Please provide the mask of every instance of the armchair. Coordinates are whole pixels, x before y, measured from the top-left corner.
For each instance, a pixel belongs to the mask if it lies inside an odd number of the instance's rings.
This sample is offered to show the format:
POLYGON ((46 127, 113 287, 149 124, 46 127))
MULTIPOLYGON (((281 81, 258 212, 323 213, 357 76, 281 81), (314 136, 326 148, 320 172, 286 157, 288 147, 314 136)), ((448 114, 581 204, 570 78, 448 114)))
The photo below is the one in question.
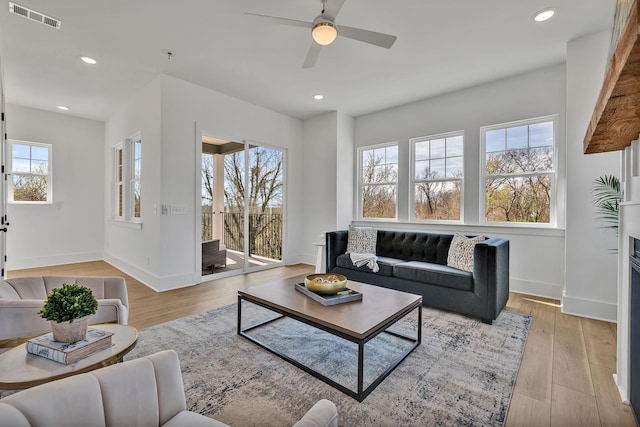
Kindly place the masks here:
POLYGON ((38 314, 49 292, 54 288, 61 287, 63 283, 74 283, 90 288, 98 302, 98 310, 89 320, 89 324, 104 323, 111 323, 128 324, 128 296, 125 280, 120 277, 83 277, 43 276, 41 277, 26 277, 4 280, 0 280, 0 353, 23 342, 30 337, 46 333, 51 330, 49 322, 41 318, 38 314))

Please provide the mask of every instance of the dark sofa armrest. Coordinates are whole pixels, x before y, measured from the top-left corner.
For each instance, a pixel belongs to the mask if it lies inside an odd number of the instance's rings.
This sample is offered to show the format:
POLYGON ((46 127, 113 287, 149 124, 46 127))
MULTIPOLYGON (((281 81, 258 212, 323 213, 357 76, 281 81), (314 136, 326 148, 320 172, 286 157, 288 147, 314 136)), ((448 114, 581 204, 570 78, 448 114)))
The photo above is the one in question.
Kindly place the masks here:
POLYGON ((348 230, 339 230, 339 231, 326 232, 326 271, 327 273, 331 272, 333 268, 337 267, 336 261, 338 256, 346 252, 348 239, 348 230))
POLYGON ((487 299, 487 311, 482 320, 488 323, 494 320, 506 304, 509 297, 509 240, 498 238, 491 238, 476 244, 474 251, 474 270, 473 274, 475 284, 474 293, 487 299))

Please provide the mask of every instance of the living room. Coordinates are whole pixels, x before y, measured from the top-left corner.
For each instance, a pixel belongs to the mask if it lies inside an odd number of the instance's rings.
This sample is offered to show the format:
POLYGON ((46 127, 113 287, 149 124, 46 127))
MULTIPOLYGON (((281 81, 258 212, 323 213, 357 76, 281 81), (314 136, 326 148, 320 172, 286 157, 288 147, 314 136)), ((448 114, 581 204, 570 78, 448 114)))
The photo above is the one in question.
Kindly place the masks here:
MULTIPOLYGON (((10 69, 12 33, 3 30, 0 57, 5 71, 7 132, 9 140, 42 142, 53 145, 53 203, 42 206, 8 204, 7 270, 12 270, 104 260, 158 292, 190 286, 203 281, 200 268, 199 149, 203 134, 235 141, 255 141, 286 150, 285 221, 283 258, 286 265, 315 264, 317 237, 328 231, 344 229, 351 223, 389 229, 482 234, 511 241, 510 291, 562 301, 562 312, 616 323, 618 316, 618 259, 609 249, 618 247, 617 234, 602 229, 591 202, 593 181, 601 175, 620 175, 620 152, 584 155, 582 143, 607 67, 615 2, 609 2, 608 16, 592 26, 595 30, 564 39, 564 57, 502 75, 478 77, 480 83, 443 91, 433 90, 429 96, 406 94, 404 102, 389 102, 386 106, 356 115, 347 114, 337 105, 328 108, 312 106, 314 113, 303 119, 246 100, 245 94, 237 97, 187 81, 174 69, 148 74, 147 81, 101 118, 56 110, 31 101, 38 96, 26 93, 22 100, 12 92, 18 72, 10 69), (397 217, 390 222, 362 218, 357 203, 358 149, 396 141, 399 148, 399 170, 410 171, 410 139, 456 131, 464 131, 464 184, 462 221, 441 223, 412 221, 408 173, 398 179, 397 217), (480 139, 482 127, 556 115, 556 186, 552 221, 541 227, 487 224, 477 189, 482 188, 480 139), (141 221, 121 221, 113 218, 113 147, 139 133, 143 139, 141 221), (161 205, 186 207, 187 215, 164 215, 161 205)), ((180 66, 180 57, 190 55, 177 49, 174 58, 157 57, 158 68, 180 66)), ((264 14, 287 16, 287 6, 264 14)), ((43 2, 32 2, 28 7, 47 9, 43 2)), ((243 5, 243 12, 252 12, 256 3, 243 5)), ((322 66, 322 55, 317 65, 325 73, 336 72, 322 66)), ((3 24, 18 17, 2 14, 3 24)), ((78 69, 78 79, 92 70, 78 69)), ((449 88, 446 70, 441 85, 449 88)))

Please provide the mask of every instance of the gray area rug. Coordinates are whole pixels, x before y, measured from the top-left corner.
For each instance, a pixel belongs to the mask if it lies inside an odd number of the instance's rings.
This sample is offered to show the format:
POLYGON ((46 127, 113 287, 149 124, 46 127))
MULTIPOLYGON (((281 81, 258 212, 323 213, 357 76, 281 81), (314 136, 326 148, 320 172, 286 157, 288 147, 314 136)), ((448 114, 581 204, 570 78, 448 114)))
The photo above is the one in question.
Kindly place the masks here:
MULTIPOLYGON (((171 347, 178 352, 182 368, 188 408, 234 426, 292 426, 318 399, 325 398, 337 403, 340 426, 502 426, 505 420, 531 321, 530 317, 505 311, 491 326, 463 316, 424 307, 422 344, 412 353, 361 403, 236 334, 237 304, 224 307, 141 330, 138 345, 125 359, 135 358, 171 347)), ((356 383, 357 346, 291 319, 281 319, 255 330, 252 334, 353 390, 356 383)), ((365 386, 401 354, 405 342, 386 333, 365 345, 365 386)), ((243 302, 243 327, 275 316, 271 311, 243 302)), ((417 310, 392 328, 396 331, 416 336, 417 310)))

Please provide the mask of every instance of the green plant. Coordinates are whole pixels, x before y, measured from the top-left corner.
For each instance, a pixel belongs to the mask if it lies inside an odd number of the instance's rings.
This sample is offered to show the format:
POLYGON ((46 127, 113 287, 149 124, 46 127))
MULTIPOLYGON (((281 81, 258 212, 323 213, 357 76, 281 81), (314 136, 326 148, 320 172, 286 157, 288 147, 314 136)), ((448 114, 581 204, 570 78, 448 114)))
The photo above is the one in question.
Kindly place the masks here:
POLYGON ((49 294, 45 302, 43 307, 38 314, 46 320, 57 322, 59 323, 66 322, 72 323, 74 319, 78 319, 88 315, 96 314, 98 303, 90 289, 84 286, 80 286, 75 284, 68 284, 64 283, 61 288, 54 288, 49 294))
POLYGON ((619 213, 619 206, 623 199, 623 191, 621 187, 620 181, 615 175, 604 175, 593 181, 595 186, 592 191, 593 195, 593 203, 596 208, 596 212, 600 215, 596 219, 601 220, 608 224, 604 228, 614 229, 618 233, 619 213))

